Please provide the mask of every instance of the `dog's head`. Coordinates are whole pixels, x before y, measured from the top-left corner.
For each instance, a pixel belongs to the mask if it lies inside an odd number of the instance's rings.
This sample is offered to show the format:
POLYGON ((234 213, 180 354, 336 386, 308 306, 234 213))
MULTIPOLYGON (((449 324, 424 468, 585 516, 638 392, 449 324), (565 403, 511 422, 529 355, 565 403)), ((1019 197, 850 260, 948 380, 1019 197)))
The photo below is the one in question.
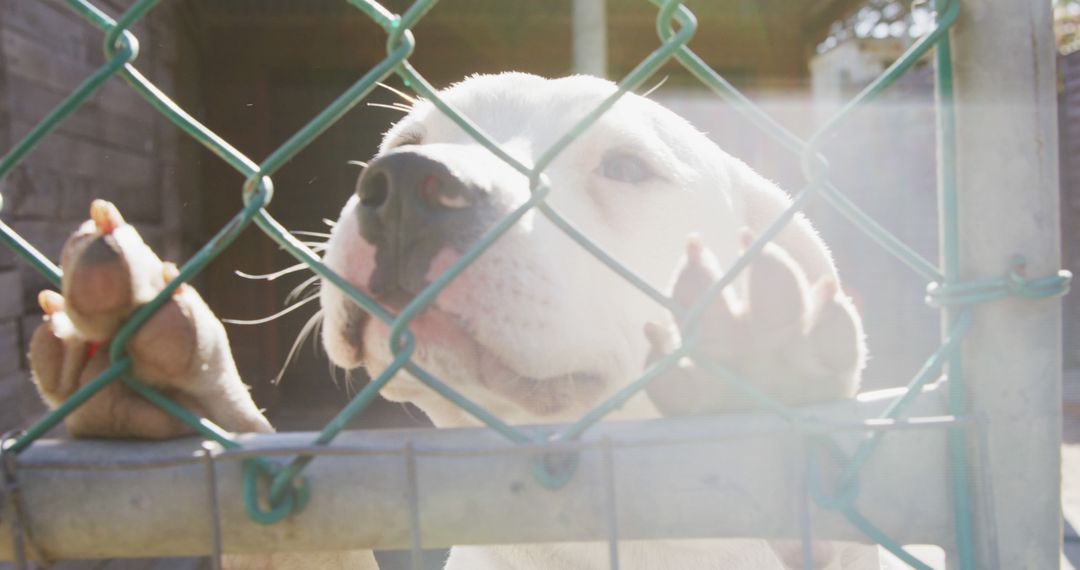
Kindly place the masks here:
MULTIPOLYGON (((410 326, 418 341, 414 362, 511 422, 558 421, 574 418, 640 374, 648 351, 643 324, 668 318, 664 309, 576 243, 537 207, 528 211, 446 288, 410 326)), ((551 191, 546 203, 620 263, 660 291, 668 289, 689 232, 698 232, 723 264, 737 255, 737 231, 751 215, 735 188, 768 185, 676 115, 644 97, 627 94, 563 150, 543 171, 551 191)), ((325 258, 327 265, 392 311, 400 309, 465 253, 481 237, 530 199, 530 180, 483 147, 429 102, 421 101, 386 134, 378 154, 367 166, 333 230, 325 258)), ((440 94, 522 164, 531 165, 616 89, 609 81, 580 76, 552 80, 517 73, 471 77, 440 94)), ((388 326, 367 316, 332 285, 323 286, 324 342, 332 361, 347 369, 365 365, 373 376, 382 372, 392 360, 388 326)), ((416 402, 440 425, 468 423, 432 391, 404 374, 382 390, 386 398, 416 402)), ((647 414, 647 401, 630 403, 628 414, 647 414)))

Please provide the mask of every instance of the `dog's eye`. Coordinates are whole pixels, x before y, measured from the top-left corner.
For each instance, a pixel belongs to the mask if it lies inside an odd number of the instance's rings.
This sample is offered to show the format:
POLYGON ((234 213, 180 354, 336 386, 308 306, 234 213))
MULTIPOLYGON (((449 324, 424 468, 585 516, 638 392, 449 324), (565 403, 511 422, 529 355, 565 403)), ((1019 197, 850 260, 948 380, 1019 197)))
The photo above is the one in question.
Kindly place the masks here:
POLYGON ((619 152, 606 155, 598 170, 599 174, 611 180, 620 182, 636 184, 652 179, 655 175, 648 165, 641 159, 633 155, 619 152))

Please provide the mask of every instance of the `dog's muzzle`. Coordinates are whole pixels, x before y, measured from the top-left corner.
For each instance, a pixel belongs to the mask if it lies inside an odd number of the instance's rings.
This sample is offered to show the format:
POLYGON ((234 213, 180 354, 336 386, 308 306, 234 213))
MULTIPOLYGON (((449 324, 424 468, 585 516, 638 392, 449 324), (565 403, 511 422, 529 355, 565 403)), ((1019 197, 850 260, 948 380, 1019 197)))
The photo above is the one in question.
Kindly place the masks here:
POLYGON ((356 191, 361 202, 357 210, 361 237, 375 247, 375 267, 368 284, 369 289, 380 301, 393 308, 401 308, 428 284, 428 273, 433 259, 447 247, 459 252, 468 247, 496 218, 487 200, 488 192, 467 175, 469 165, 467 151, 455 152, 440 148, 438 153, 419 147, 412 147, 390 152, 373 160, 359 179, 356 191))

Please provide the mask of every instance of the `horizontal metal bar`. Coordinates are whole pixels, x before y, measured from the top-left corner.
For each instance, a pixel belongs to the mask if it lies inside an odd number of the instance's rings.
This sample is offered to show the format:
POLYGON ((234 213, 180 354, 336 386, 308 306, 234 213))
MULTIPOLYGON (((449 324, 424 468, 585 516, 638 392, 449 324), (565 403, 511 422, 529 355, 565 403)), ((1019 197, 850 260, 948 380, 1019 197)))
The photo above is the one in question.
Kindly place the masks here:
MULTIPOLYGON (((948 500, 944 427, 962 423, 944 415, 945 404, 938 391, 930 388, 913 404, 912 415, 922 420, 865 423, 890 405, 896 393, 801 409, 801 420, 794 423, 763 413, 598 424, 579 441, 519 446, 487 429, 389 430, 344 433, 330 446, 312 449, 310 432, 239 437, 245 449, 218 453, 214 472, 220 498, 222 540, 229 552, 335 550, 360 548, 403 549, 410 545, 404 453, 413 446, 424 547, 497 543, 605 540, 609 523, 604 507, 603 445, 608 439, 614 464, 617 522, 621 539, 759 536, 798 538, 798 497, 787 475, 801 468, 801 458, 790 456, 791 441, 805 432, 840 430, 837 439, 850 452, 866 436, 862 428, 899 429, 882 443, 863 470, 857 509, 900 543, 943 543, 952 539, 951 515, 939 506, 948 500), (301 513, 270 527, 250 522, 243 507, 241 460, 259 449, 272 461, 285 463, 296 451, 318 454, 305 473, 313 488, 310 503, 301 513), (582 461, 572 482, 552 492, 530 476, 536 453, 578 449, 582 461)), ((213 549, 206 529, 213 519, 206 502, 208 480, 199 439, 184 439, 161 443, 100 441, 39 441, 19 455, 20 480, 31 532, 45 553, 58 559, 205 555, 213 549)), ((866 541, 839 513, 812 510, 816 539, 866 541)), ((11 515, 0 512, 0 537, 10 532, 11 515)), ((10 541, 0 541, 0 560, 12 558, 10 541)), ((532 435, 551 427, 521 428, 532 435)))

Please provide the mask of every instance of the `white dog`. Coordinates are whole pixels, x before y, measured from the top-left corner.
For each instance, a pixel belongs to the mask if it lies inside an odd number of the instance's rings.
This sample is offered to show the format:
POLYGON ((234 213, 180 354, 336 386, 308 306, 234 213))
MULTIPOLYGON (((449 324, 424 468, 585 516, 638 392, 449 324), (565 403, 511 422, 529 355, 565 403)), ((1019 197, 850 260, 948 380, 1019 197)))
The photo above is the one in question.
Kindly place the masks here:
MULTIPOLYGON (((669 313, 579 246, 541 212, 533 208, 460 275, 410 324, 418 344, 414 362, 511 424, 570 422, 643 372, 649 355, 679 342, 669 313)), ((621 263, 661 292, 673 292, 676 302, 690 305, 759 233, 791 204, 785 193, 725 152, 675 114, 638 95, 626 95, 544 168, 547 203, 621 263)), ((358 182, 327 242, 326 264, 391 311, 397 311, 451 266, 479 237, 530 199, 529 178, 486 150, 428 102, 420 101, 387 135, 358 182)), ((828 250, 806 220, 798 215, 707 313, 701 332, 707 353, 788 404, 852 397, 865 354, 860 324, 849 300, 841 292, 828 250)), ((44 294, 49 320, 36 335, 31 357, 39 386, 50 403, 61 401, 101 368, 100 354, 87 359, 86 340, 105 341, 129 312, 172 276, 111 208, 99 203, 82 232, 110 246, 104 249, 77 236, 64 248, 65 297, 44 294), (101 293, 122 281, 124 293, 104 308, 73 307, 82 298, 113 298, 101 293)), ((614 91, 610 82, 582 76, 552 80, 516 73, 472 77, 440 93, 520 163, 531 165, 577 122, 614 91)), ((187 345, 165 351, 192 355, 164 372, 141 364, 148 377, 222 425, 258 431, 268 430, 246 395, 219 385, 238 383, 221 326, 191 288, 183 287, 161 317, 155 317, 132 344, 186 335, 159 335, 160 326, 194 330, 187 345), (226 393, 237 413, 206 401, 213 394, 226 393), (199 372, 208 361, 218 375, 199 372)), ((628 542, 621 545, 623 568, 782 568, 791 562, 763 540, 628 542)), ((322 305, 325 317, 323 341, 331 360, 343 368, 363 367, 374 377, 392 362, 388 326, 362 312, 333 285, 323 284, 322 305)), ((454 547, 446 566, 449 570, 607 568, 606 550, 601 544, 454 547)), ((696 413, 749 406, 736 394, 685 366, 663 378, 610 417, 639 420, 667 413, 696 413)), ((75 434, 164 437, 184 430, 120 388, 102 396, 138 410, 123 423, 92 412, 77 413, 72 420, 75 434)), ((417 404, 438 427, 474 426, 479 422, 404 372, 383 390, 385 398, 417 404)), ((270 561, 280 568, 373 564, 369 554, 270 561)), ((825 562, 854 568, 826 549, 825 562)), ((137 373, 141 363, 151 358, 133 349, 137 373)))

